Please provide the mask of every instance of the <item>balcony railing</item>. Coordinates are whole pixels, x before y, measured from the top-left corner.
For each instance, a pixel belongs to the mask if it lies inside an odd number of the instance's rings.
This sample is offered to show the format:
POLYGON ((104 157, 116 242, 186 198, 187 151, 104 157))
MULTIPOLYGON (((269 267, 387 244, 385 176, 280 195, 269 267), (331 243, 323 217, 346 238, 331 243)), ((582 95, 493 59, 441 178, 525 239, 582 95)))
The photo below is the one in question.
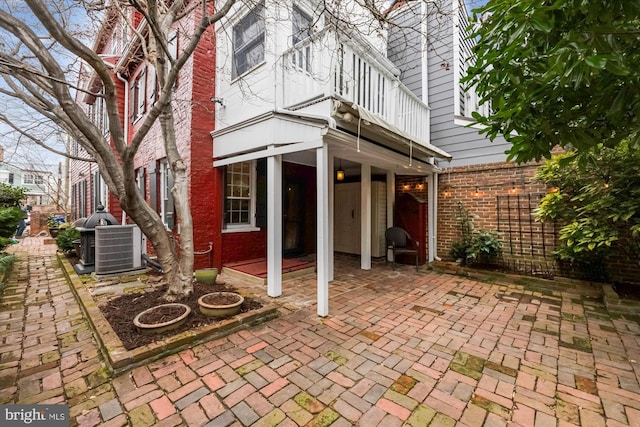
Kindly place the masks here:
POLYGON ((324 31, 291 48, 283 55, 282 80, 282 102, 285 107, 300 105, 315 99, 332 96, 354 103, 385 120, 415 138, 416 142, 429 142, 429 109, 422 101, 400 82, 394 74, 392 66, 385 64, 386 60, 380 60, 380 54, 364 53, 372 51, 369 45, 359 45, 352 40, 340 39, 334 32, 324 31))

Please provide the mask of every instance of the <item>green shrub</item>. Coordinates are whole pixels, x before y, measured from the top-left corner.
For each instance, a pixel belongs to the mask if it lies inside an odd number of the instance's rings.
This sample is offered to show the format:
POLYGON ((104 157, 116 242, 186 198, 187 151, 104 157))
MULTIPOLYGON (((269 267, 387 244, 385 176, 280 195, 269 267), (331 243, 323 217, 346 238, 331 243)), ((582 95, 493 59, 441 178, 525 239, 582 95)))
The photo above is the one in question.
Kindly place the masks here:
MULTIPOLYGON (((16 259, 15 255, 9 255, 5 253, 0 253, 0 276, 5 278, 12 269, 16 259)), ((0 284, 0 295, 1 295, 7 283, 3 281, 0 284)))
POLYGON ((74 250, 73 241, 80 239, 80 232, 74 227, 69 227, 61 231, 56 238, 56 243, 59 249, 65 252, 74 250))
POLYGON ((451 256, 456 260, 460 260, 464 261, 465 260, 467 256, 468 242, 462 241, 457 241, 452 244, 451 251, 451 256))
POLYGON ((473 231, 466 253, 466 262, 470 264, 474 263, 489 264, 494 263, 496 259, 502 252, 502 243, 499 239, 499 233, 495 231, 481 229, 477 229, 473 231))
POLYGON ((15 234, 18 223, 23 216, 23 211, 18 207, 0 207, 0 237, 10 237, 15 234))
POLYGON ((473 220, 479 217, 472 213, 465 207, 461 201, 458 201, 456 207, 456 219, 461 236, 461 240, 454 242, 451 248, 451 255, 456 260, 461 259, 464 264, 480 263, 483 264, 492 264, 502 252, 502 243, 499 239, 500 234, 498 232, 484 229, 475 229, 473 220))

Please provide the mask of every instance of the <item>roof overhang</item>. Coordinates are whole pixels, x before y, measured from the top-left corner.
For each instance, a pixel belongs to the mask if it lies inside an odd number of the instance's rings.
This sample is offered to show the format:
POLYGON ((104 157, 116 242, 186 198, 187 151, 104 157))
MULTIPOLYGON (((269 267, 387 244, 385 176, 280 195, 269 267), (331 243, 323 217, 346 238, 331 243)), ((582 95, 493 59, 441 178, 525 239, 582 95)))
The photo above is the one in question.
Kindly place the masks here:
POLYGON ((214 168, 239 161, 244 161, 281 154, 285 154, 317 148, 322 145, 323 138, 329 128, 330 117, 313 117, 296 113, 280 111, 272 111, 211 133, 214 140, 213 148, 214 168))
POLYGON ((404 152, 409 155, 419 157, 420 155, 430 157, 434 157, 447 160, 451 160, 452 156, 445 151, 424 141, 419 140, 391 123, 361 107, 354 103, 343 101, 335 101, 338 103, 335 109, 337 118, 341 119, 341 125, 347 130, 375 141, 380 144, 394 150, 404 152), (350 120, 345 120, 345 117, 350 117, 350 120))

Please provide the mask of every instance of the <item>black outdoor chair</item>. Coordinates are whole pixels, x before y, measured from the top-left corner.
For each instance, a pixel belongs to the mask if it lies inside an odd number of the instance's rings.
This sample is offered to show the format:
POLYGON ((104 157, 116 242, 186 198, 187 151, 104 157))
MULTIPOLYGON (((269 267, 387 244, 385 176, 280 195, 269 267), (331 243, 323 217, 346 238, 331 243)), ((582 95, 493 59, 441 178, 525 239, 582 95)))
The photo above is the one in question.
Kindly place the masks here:
POLYGON ((419 252, 419 242, 412 239, 408 233, 403 229, 399 227, 391 227, 385 231, 387 254, 390 249, 392 252, 393 269, 395 270, 396 260, 396 255, 410 255, 415 256, 416 270, 418 272, 419 252))

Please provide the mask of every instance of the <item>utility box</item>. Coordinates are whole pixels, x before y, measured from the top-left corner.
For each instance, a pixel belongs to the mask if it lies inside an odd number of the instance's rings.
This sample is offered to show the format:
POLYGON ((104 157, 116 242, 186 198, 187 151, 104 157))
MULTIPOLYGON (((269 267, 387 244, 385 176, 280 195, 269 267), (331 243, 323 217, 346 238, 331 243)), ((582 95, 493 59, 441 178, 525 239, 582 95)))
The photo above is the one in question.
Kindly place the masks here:
POLYGON ((88 274, 95 271, 95 230, 96 226, 113 225, 118 224, 118 221, 109 213, 105 209, 103 205, 98 205, 96 212, 85 220, 82 225, 76 228, 80 233, 80 262, 73 266, 77 274, 88 274))

